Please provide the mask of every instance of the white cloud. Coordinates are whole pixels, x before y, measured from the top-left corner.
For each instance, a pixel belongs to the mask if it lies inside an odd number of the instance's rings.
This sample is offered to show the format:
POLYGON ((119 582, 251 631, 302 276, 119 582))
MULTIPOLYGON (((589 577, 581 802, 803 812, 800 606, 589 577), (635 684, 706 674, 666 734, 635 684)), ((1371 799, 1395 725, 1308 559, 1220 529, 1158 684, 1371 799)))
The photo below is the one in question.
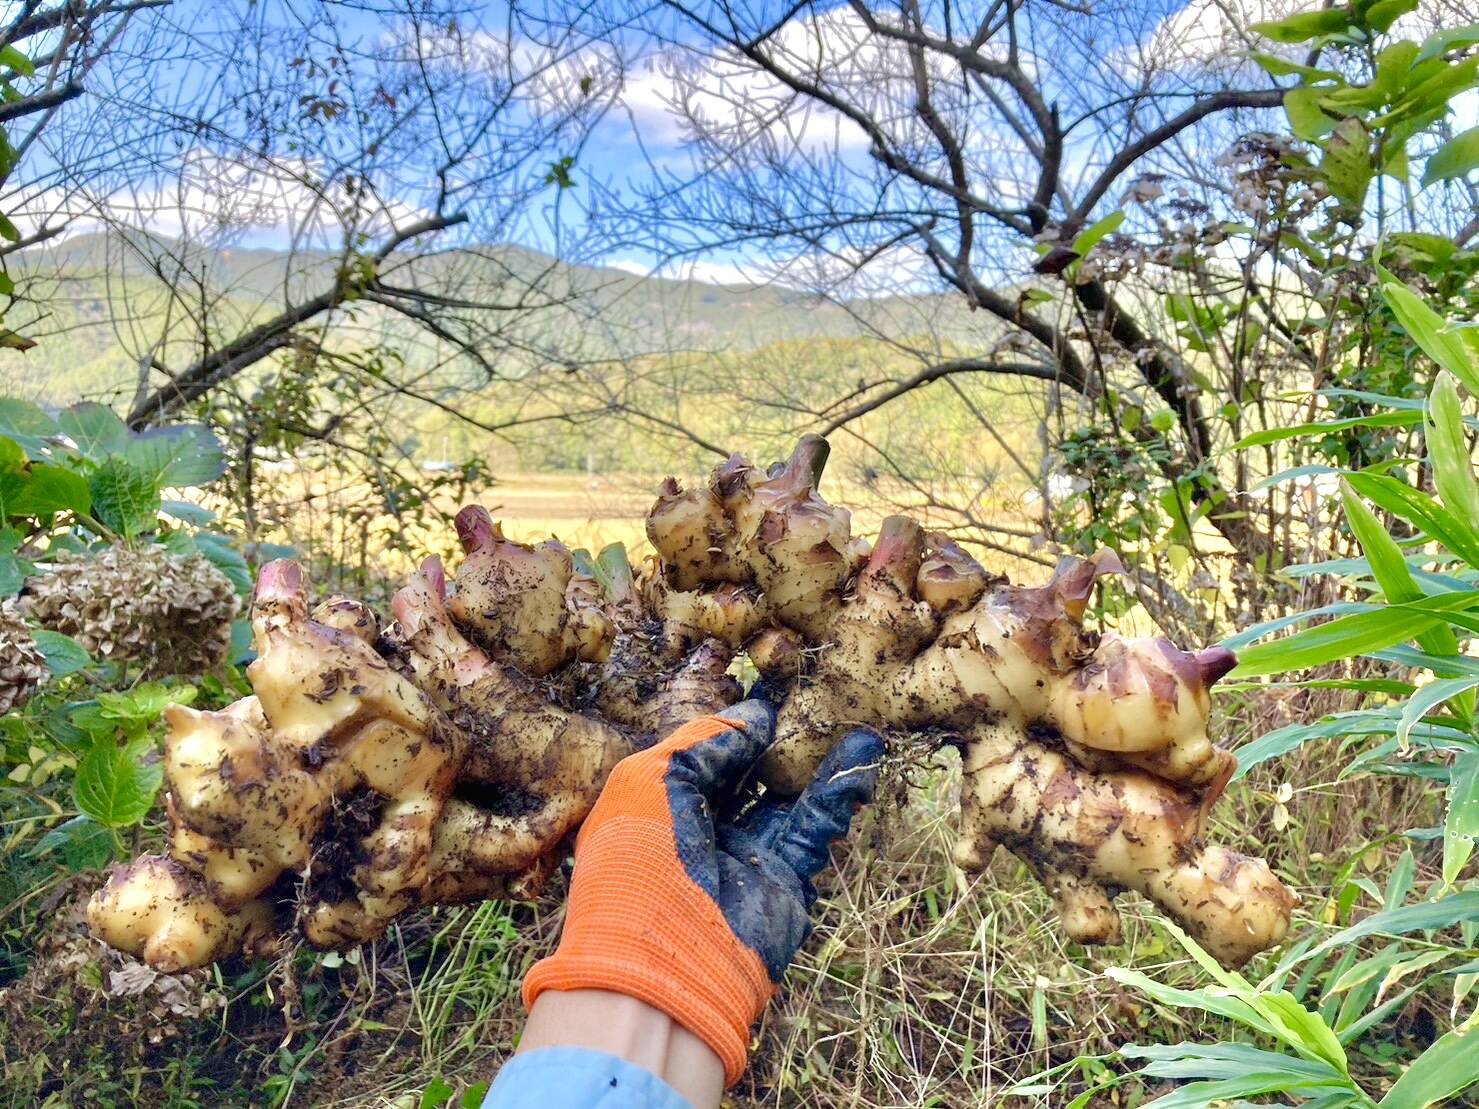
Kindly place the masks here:
POLYGON ((158 176, 101 194, 51 187, 24 194, 11 201, 14 221, 24 234, 40 226, 67 222, 67 236, 120 226, 169 238, 187 239, 202 245, 215 245, 251 235, 282 245, 341 245, 348 228, 374 237, 423 217, 426 211, 403 201, 351 193, 341 182, 324 182, 320 170, 309 162, 267 162, 257 159, 227 157, 194 148, 181 154, 169 177, 158 176))
MULTIPOLYGON (((632 60, 610 45, 592 45, 545 69, 537 82, 544 101, 568 109, 583 98, 609 98, 630 121, 634 131, 649 148, 677 147, 700 133, 726 142, 836 150, 843 154, 864 151, 870 141, 865 131, 841 114, 795 92, 747 58, 729 49, 703 50, 693 46, 671 47, 632 60)), ((855 13, 843 7, 813 18, 789 20, 766 43, 781 67, 838 90, 857 103, 888 104, 882 118, 908 116, 896 106, 908 103, 908 75, 899 58, 885 58, 886 53, 904 54, 899 44, 872 36, 855 13)))
POLYGON ((760 285, 774 282, 773 267, 758 261, 738 259, 731 261, 691 258, 672 260, 657 266, 634 259, 614 259, 602 263, 607 268, 642 277, 654 277, 694 281, 702 284, 723 285, 760 285))
POLYGON ((645 263, 629 259, 616 259, 607 261, 603 264, 608 268, 643 277, 648 276, 652 271, 652 267, 645 263))
POLYGON ((689 280, 704 284, 757 286, 774 286, 822 292, 843 299, 886 297, 925 289, 933 284, 934 269, 913 245, 899 244, 865 258, 860 251, 849 248, 830 253, 810 251, 779 259, 748 257, 675 259, 658 265, 632 258, 611 259, 602 263, 606 268, 638 276, 689 280))
POLYGON ((1251 24, 1260 21, 1281 19, 1298 12, 1323 6, 1312 0, 1193 0, 1161 21, 1141 48, 1143 57, 1161 67, 1174 69, 1189 65, 1222 69, 1244 65, 1248 51, 1258 49, 1279 52, 1283 49, 1250 31, 1251 24))

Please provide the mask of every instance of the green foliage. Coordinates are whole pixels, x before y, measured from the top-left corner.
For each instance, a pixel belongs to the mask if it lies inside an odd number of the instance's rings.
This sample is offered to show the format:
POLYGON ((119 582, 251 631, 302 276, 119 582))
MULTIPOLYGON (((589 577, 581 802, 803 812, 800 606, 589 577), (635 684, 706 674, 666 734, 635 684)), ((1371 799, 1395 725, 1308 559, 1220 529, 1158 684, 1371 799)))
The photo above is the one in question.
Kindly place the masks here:
MULTIPOLYGON (((193 424, 152 429, 141 434, 132 432, 110 408, 87 402, 64 409, 54 419, 35 405, 5 397, 0 400, 0 526, 17 531, 32 546, 60 529, 79 528, 95 537, 132 539, 168 531, 162 492, 166 487, 208 485, 224 472, 224 450, 207 428, 193 424)), ((175 512, 192 512, 171 501, 175 512)))
MULTIPOLYGON (((1257 1058, 1241 1045, 1221 1044, 1125 1049, 1126 1058, 1146 1060, 1141 1077, 1195 1079, 1172 1094, 1169 1104, 1205 1104, 1205 1099, 1277 1093, 1322 1106, 1420 1106, 1439 1103, 1479 1082, 1471 1056, 1479 1015, 1470 1015, 1397 1070, 1396 1080, 1380 1101, 1351 1076, 1344 1053, 1424 983, 1452 977, 1455 1013, 1479 963, 1479 887, 1462 880, 1479 832, 1479 741, 1474 692, 1479 686, 1479 664, 1468 653, 1479 632, 1479 489, 1459 382, 1479 381, 1479 373, 1459 332, 1388 275, 1380 291, 1408 336, 1437 368, 1427 400, 1417 412, 1398 398, 1394 415, 1420 416, 1428 451, 1421 464, 1438 495, 1431 496, 1397 476, 1403 465, 1344 474, 1341 496, 1345 519, 1362 556, 1302 568, 1347 577, 1368 599, 1334 604, 1259 625, 1228 642, 1242 650, 1234 678, 1267 675, 1363 658, 1429 672, 1426 684, 1384 684, 1372 693, 1373 707, 1271 732, 1240 751, 1240 773, 1316 739, 1341 739, 1342 774, 1414 774, 1446 785, 1441 881, 1411 903, 1412 852, 1389 882, 1381 909, 1316 942, 1307 937, 1257 986, 1220 970, 1170 924, 1165 925, 1218 983, 1216 990, 1173 990, 1131 970, 1109 973, 1161 1003, 1216 1013, 1277 1044, 1280 1059, 1257 1058), (1312 989, 1326 960, 1341 955, 1324 977, 1323 1000, 1314 1009, 1288 990, 1288 978, 1303 963, 1302 989, 1312 989), (1359 943, 1376 936, 1388 941, 1372 954, 1359 943)), ((1336 898, 1348 911, 1361 887, 1354 882, 1336 898)), ((1328 428, 1313 423, 1292 430, 1296 438, 1320 434, 1328 428)))
MULTIPOLYGON (((250 590, 251 574, 238 548, 225 536, 200 529, 214 521, 214 514, 186 502, 162 500, 165 487, 206 484, 222 474, 225 454, 214 436, 202 426, 178 426, 133 433, 114 412, 97 404, 78 404, 51 416, 34 405, 0 397, 0 598, 14 595, 39 564, 58 551, 80 551, 116 541, 153 541, 178 552, 199 552, 224 571, 243 594, 250 590)), ((172 702, 189 703, 198 696, 195 687, 139 682, 124 664, 92 658, 75 639, 37 627, 31 633, 51 672, 51 681, 30 702, 0 719, 5 769, 0 814, 8 848, 42 864, 73 870, 99 866, 123 850, 121 833, 144 822, 155 805, 163 779, 158 752, 164 707, 172 702)), ((215 683, 214 699, 230 699, 238 690, 215 683)))
MULTIPOLYGON (((10 105, 25 98, 16 82, 36 77, 35 66, 31 59, 12 42, 0 47, 0 101, 10 105)), ((0 185, 4 185, 19 163, 20 154, 10 140, 4 127, 0 127, 0 185)), ((0 325, 0 348, 21 352, 34 348, 36 342, 0 325)), ((20 241, 20 233, 7 215, 0 213, 0 238, 12 242, 20 241)), ((0 296, 13 297, 15 289, 13 280, 0 261, 0 296)), ((8 305, 0 309, 0 323, 4 320, 8 305)))
MULTIPOLYGON (((1416 0, 1378 0, 1374 3, 1345 4, 1252 25, 1252 29, 1277 43, 1360 48, 1369 51, 1372 61, 1366 82, 1352 82, 1335 70, 1295 64, 1263 53, 1254 58, 1274 76, 1299 75, 1303 82, 1286 93, 1284 105, 1293 134, 1321 148, 1322 154, 1316 174, 1350 219, 1358 218, 1373 179, 1382 172, 1407 181, 1410 146, 1415 138, 1449 115, 1451 100, 1479 83, 1479 57, 1450 61, 1445 54, 1474 40, 1479 31, 1472 27, 1439 31, 1420 43, 1402 39, 1377 48, 1378 41, 1401 15, 1416 9, 1416 0)), ((1429 156, 1421 184, 1425 186, 1468 174, 1479 162, 1479 139, 1472 130, 1449 140, 1429 156)))

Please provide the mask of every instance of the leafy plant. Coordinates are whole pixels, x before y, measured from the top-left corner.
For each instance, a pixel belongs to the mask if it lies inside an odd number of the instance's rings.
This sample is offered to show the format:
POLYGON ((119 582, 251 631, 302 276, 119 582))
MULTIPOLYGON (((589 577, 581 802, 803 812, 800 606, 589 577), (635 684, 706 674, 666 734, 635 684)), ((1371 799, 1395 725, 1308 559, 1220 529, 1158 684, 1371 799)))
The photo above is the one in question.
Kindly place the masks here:
MULTIPOLYGON (((1317 943, 1310 937, 1296 944, 1270 975, 1256 985, 1222 970, 1172 924, 1165 924, 1217 985, 1201 990, 1178 990, 1137 972, 1117 969, 1110 976, 1166 1005, 1196 1009, 1225 1017, 1274 1049, 1231 1042, 1124 1048, 1122 1057, 1145 1061, 1142 1078, 1191 1080, 1157 1105, 1205 1105, 1212 1099, 1281 1094, 1327 1109, 1345 1106, 1419 1106, 1437 1103, 1479 1081, 1471 1060, 1478 1015, 1470 1014, 1405 1065, 1385 1058, 1398 1077, 1380 1101, 1352 1076, 1345 1052, 1427 983, 1450 982, 1454 1020, 1479 977, 1479 888, 1461 878, 1479 835, 1479 734, 1474 707, 1479 665, 1465 650, 1479 634, 1479 489, 1468 437, 1479 421, 1465 414, 1460 387, 1479 398, 1479 362, 1467 330, 1447 324, 1407 287, 1382 270, 1381 295, 1411 340, 1438 368, 1426 402, 1416 407, 1400 397, 1376 398, 1392 422, 1421 427, 1427 451, 1420 463, 1400 459, 1342 473, 1341 504, 1361 556, 1295 567, 1296 575, 1333 574, 1347 579, 1362 596, 1255 626, 1225 642, 1241 653, 1234 677, 1253 678, 1361 659, 1387 665, 1404 677, 1351 677, 1346 684, 1367 691, 1372 703, 1358 711, 1279 729, 1240 750, 1240 775, 1313 739, 1341 738, 1345 777, 1357 774, 1417 775, 1447 787, 1441 877, 1416 903, 1405 903, 1414 886, 1414 857, 1407 851, 1383 891, 1352 878, 1337 893, 1337 910, 1346 915, 1364 891, 1382 908, 1317 943), (1380 936, 1389 941, 1372 954, 1357 941, 1380 936)), ((1323 434, 1329 422, 1284 429, 1290 438, 1323 434)), ((1330 678, 1290 682, 1318 686, 1330 678)))
POLYGON ((1418 774, 1449 786, 1443 869, 1445 883, 1453 884, 1472 853, 1479 820, 1479 734, 1476 730, 1475 690, 1479 685, 1479 666, 1464 649, 1479 633, 1479 490, 1467 437, 1479 421, 1464 415, 1458 383, 1479 397, 1479 371, 1462 329, 1449 327, 1406 287, 1387 274, 1381 292, 1411 338, 1439 368, 1426 404, 1417 410, 1393 399, 1391 413, 1422 426, 1428 453, 1407 482, 1400 464, 1342 473, 1342 499, 1346 521, 1364 557, 1297 568, 1300 574, 1333 573, 1348 579, 1366 598, 1259 625, 1226 642, 1241 653, 1235 677, 1251 677, 1363 658, 1431 676, 1429 680, 1345 718, 1280 729, 1240 752, 1240 774, 1311 739, 1342 733, 1363 746, 1344 771, 1418 774), (1269 637, 1299 623, 1324 616, 1333 618, 1276 639, 1269 637))
MULTIPOLYGON (((1408 852, 1387 891, 1388 908, 1315 944, 1308 938, 1296 946, 1267 977, 1255 984, 1239 973, 1226 971, 1172 921, 1159 920, 1213 984, 1193 990, 1166 985, 1139 971, 1111 967, 1105 974, 1164 1006, 1221 1017, 1256 1041, 1126 1045, 1117 1052, 1122 1059, 1144 1063, 1133 1075, 1114 1075, 1067 1102, 1068 1109, 1083 1109, 1098 1094, 1133 1077, 1150 1083, 1171 1080, 1182 1084, 1153 1103, 1167 1109, 1201 1109, 1209 1104, 1277 1094, 1291 1097, 1313 1109, 1413 1109, 1438 1104, 1479 1082, 1472 1063, 1473 1036, 1479 1035, 1478 1012, 1439 1037, 1412 1061, 1397 1065, 1386 1041, 1367 1042, 1366 1037, 1422 987, 1457 965, 1474 965, 1479 927, 1465 927, 1463 946, 1440 944, 1432 935, 1474 910, 1479 893, 1469 893, 1428 904, 1402 907, 1413 859, 1408 852), (1400 1072, 1380 1096, 1352 1073, 1352 1051, 1370 1054, 1378 1064, 1400 1072), (1424 931, 1427 950, 1415 953, 1394 942, 1371 957, 1358 958, 1354 941, 1376 934, 1403 935, 1424 931), (1332 954, 1346 952, 1325 974, 1323 989, 1314 982, 1332 954)), ((1027 1079, 1006 1091, 1017 1097, 1053 1093, 1070 1063, 1027 1079)))
MULTIPOLYGON (((214 521, 214 514, 194 503, 165 499, 166 489, 209 484, 224 471, 223 449, 206 427, 187 425, 133 433, 112 410, 97 404, 77 404, 52 416, 30 403, 0 397, 0 598, 15 595, 40 562, 55 553, 122 541, 157 543, 178 553, 198 552, 218 566, 244 595, 251 587, 244 557, 225 536, 200 529, 214 521)), ((126 664, 91 658, 78 642, 51 630, 31 630, 52 674, 50 685, 18 711, 0 719, 0 735, 6 766, 0 802, 7 851, 75 870, 99 865, 123 850, 123 833, 144 821, 157 799, 163 776, 157 754, 162 710, 168 703, 194 701, 198 691, 191 686, 139 683, 126 664)), ((226 701, 236 694, 235 681, 201 683, 208 696, 226 701)))

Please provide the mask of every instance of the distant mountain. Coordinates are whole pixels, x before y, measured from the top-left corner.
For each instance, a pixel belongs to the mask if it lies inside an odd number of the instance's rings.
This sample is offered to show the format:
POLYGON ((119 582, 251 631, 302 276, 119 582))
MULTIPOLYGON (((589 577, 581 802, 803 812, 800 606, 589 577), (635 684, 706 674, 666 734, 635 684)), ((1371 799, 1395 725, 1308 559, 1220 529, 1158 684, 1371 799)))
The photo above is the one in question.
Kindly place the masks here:
MULTIPOLYGON (((139 356, 157 350, 166 366, 186 366, 201 349, 199 318, 205 304, 216 343, 282 310, 284 304, 329 286, 340 260, 337 254, 260 249, 203 250, 160 237, 88 234, 20 253, 8 265, 23 298, 5 323, 39 342, 31 352, 0 351, 0 391, 56 405, 87 397, 126 403, 140 383, 139 356), (171 296, 171 286, 186 290, 184 297, 171 296)), ((867 336, 870 322, 892 337, 944 332, 980 344, 982 320, 963 311, 954 297, 909 297, 853 302, 844 307, 783 286, 750 287, 635 275, 624 270, 569 264, 520 246, 502 245, 440 252, 409 261, 393 258, 396 285, 429 285, 451 296, 465 289, 502 289, 527 296, 531 287, 566 303, 513 321, 508 314, 488 313, 489 335, 507 330, 506 343, 491 342, 497 352, 536 349, 575 359, 679 351, 743 352, 780 341, 867 336)), ((353 324, 341 330, 342 342, 392 348, 413 367, 445 357, 413 323, 377 305, 357 304, 353 324)), ((146 376, 155 385, 165 380, 154 371, 146 376)))

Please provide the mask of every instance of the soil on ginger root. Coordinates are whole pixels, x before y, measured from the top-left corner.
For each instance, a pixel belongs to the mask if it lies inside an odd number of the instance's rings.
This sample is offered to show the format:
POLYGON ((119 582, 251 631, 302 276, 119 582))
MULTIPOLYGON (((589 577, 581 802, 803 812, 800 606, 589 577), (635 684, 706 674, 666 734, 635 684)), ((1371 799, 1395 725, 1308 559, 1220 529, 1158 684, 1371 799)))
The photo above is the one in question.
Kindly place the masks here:
POLYGON ((315 900, 331 903, 352 899, 356 892, 352 872, 367 858, 362 846, 364 839, 379 825, 381 814, 391 798, 365 787, 335 798, 329 816, 313 841, 308 893, 315 900))

